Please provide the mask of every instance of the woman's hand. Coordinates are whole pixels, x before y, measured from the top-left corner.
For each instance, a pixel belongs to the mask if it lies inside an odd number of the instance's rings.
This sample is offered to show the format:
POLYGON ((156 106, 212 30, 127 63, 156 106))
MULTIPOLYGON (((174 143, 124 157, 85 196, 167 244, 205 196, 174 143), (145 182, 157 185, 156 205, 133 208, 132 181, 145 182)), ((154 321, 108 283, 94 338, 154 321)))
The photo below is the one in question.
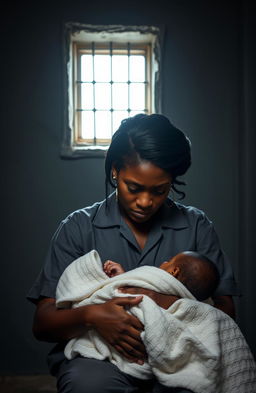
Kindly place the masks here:
POLYGON ((131 362, 135 362, 139 364, 143 364, 146 356, 145 348, 141 340, 140 334, 143 329, 143 326, 139 320, 134 316, 128 313, 125 309, 129 308, 136 305, 142 301, 142 295, 137 297, 122 297, 113 299, 101 304, 87 306, 87 322, 111 345, 124 357, 131 362))
POLYGON ((131 294, 142 294, 146 295, 152 299, 159 306, 165 309, 168 309, 175 301, 179 299, 179 297, 172 295, 168 295, 160 293, 155 291, 140 287, 131 287, 128 286, 119 288, 120 293, 131 294))

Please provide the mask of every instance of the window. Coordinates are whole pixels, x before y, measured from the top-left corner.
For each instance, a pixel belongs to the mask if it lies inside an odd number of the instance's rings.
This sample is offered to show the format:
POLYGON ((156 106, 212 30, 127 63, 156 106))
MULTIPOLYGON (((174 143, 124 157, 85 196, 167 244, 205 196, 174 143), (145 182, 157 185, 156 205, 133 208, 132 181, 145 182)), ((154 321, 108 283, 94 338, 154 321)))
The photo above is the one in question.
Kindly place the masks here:
POLYGON ((65 67, 66 86, 68 90, 66 94, 65 129, 64 140, 62 152, 63 156, 101 156, 108 147, 111 137, 120 124, 122 119, 132 116, 138 113, 152 113, 160 111, 157 91, 159 87, 159 30, 155 27, 93 26, 68 23, 65 30, 66 44, 65 52, 66 56, 65 67))

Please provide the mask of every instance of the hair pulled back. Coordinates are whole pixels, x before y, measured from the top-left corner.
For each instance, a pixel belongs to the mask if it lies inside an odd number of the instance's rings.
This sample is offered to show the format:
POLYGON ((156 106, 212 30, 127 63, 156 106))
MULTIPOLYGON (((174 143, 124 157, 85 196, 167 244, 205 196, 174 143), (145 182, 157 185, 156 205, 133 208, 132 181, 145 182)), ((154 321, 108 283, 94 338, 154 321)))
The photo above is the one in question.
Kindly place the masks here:
POLYGON ((185 196, 184 192, 178 191, 174 185, 186 184, 184 182, 177 180, 177 177, 185 174, 191 164, 191 143, 184 133, 171 124, 171 123, 165 116, 158 114, 147 115, 145 114, 140 114, 123 120, 119 128, 114 134, 106 156, 105 164, 106 184, 106 190, 108 183, 113 187, 117 186, 113 183, 112 176, 112 167, 114 166, 117 171, 129 164, 137 164, 140 160, 149 162, 169 173, 172 177, 172 188, 183 197, 185 196))

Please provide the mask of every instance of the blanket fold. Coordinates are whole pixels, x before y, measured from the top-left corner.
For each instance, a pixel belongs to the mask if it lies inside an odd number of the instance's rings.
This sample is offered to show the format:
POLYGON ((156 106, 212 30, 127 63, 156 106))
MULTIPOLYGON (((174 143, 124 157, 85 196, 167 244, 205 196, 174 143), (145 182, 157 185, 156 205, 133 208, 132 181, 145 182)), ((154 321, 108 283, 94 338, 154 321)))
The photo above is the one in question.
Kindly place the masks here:
POLYGON ((146 348, 149 361, 142 366, 128 362, 92 329, 86 332, 83 336, 70 340, 65 348, 65 355, 69 360, 78 355, 99 359, 108 359, 119 367, 121 371, 141 379, 147 379, 155 376, 161 384, 173 387, 181 387, 189 389, 196 393, 256 393, 256 369, 254 360, 249 348, 237 324, 229 317, 219 310, 207 304, 196 301, 192 294, 181 283, 168 273, 158 268, 149 266, 143 266, 110 279, 102 270, 102 263, 96 250, 91 252, 79 258, 67 267, 60 279, 57 287, 56 304, 58 308, 73 307, 79 307, 85 305, 105 302, 115 297, 128 296, 117 291, 120 286, 133 286, 147 288, 161 293, 175 295, 183 298, 176 301, 167 311, 161 308, 145 294, 141 303, 131 308, 130 312, 138 318, 144 326, 141 336, 146 348))

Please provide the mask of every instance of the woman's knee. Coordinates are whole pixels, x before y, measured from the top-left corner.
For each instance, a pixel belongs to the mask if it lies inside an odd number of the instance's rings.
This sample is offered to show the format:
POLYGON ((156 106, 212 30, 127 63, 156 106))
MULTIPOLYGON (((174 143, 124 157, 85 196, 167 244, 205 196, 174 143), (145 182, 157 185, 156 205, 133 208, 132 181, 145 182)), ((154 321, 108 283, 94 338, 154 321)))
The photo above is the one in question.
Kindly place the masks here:
POLYGON ((84 379, 85 374, 82 371, 78 361, 75 358, 74 360, 68 361, 63 362, 59 370, 57 377, 57 387, 58 393, 86 393, 85 377, 84 379))
POLYGON ((119 393, 123 392, 132 393, 138 392, 137 388, 133 385, 133 380, 119 371, 117 367, 108 362, 91 359, 81 358, 79 357, 72 360, 63 362, 63 363, 60 367, 57 377, 57 383, 58 393, 119 393))

